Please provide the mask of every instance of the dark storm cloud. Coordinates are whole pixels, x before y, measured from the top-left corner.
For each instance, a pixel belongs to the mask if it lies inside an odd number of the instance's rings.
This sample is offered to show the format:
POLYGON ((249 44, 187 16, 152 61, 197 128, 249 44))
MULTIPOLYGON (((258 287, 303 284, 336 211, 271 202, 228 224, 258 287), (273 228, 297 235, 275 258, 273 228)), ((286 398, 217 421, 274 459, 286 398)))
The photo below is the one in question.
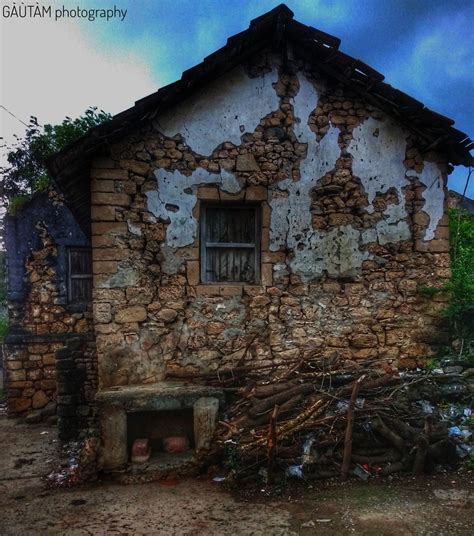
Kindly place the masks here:
MULTIPOLYGON (((474 53, 474 1, 467 0, 287 0, 287 4, 294 12, 297 20, 337 36, 342 39, 341 50, 367 63, 385 75, 387 82, 424 103, 427 107, 455 119, 457 128, 474 136, 474 53)), ((180 77, 182 71, 201 61, 204 57, 225 44, 226 38, 247 28, 250 20, 275 7, 280 2, 273 0, 179 0, 139 1, 124 0, 120 3, 122 8, 128 7, 127 23, 121 27, 120 34, 110 29, 108 35, 104 34, 104 47, 117 40, 124 41, 136 52, 141 54, 152 67, 161 83, 169 83, 180 77)), ((457 189, 462 178, 452 180, 457 189)), ((474 197, 474 184, 471 193, 474 197)))

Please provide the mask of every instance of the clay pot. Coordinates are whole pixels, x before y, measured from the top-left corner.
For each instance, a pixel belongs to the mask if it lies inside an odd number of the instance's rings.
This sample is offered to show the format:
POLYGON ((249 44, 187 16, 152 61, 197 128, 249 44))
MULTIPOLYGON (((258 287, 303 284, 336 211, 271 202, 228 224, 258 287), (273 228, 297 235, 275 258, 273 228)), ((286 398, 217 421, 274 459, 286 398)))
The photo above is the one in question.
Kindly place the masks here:
POLYGON ((186 452, 189 448, 189 439, 185 436, 172 436, 163 439, 163 450, 168 453, 177 453, 186 452))

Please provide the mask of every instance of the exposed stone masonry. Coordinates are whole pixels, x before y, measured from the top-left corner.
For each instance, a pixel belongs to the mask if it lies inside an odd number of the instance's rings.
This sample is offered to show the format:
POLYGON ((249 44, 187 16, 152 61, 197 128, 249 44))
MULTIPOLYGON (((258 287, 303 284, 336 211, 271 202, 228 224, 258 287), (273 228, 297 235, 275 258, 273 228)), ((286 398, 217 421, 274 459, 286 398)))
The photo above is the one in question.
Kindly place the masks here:
MULTIPOLYGON (((61 349, 69 338, 73 336, 91 340, 92 327, 90 307, 75 309, 68 305, 60 290, 58 271, 58 247, 44 222, 37 221, 36 230, 42 246, 32 252, 26 261, 25 274, 27 292, 24 300, 9 302, 10 323, 5 355, 6 378, 9 416, 28 414, 32 421, 48 417, 56 413, 57 390, 57 367, 56 352, 61 349)), ((82 356, 85 370, 84 387, 90 408, 83 409, 84 417, 88 416, 92 419, 92 403, 96 388, 97 378, 96 357, 93 343, 89 341, 88 346, 82 356)), ((63 203, 55 192, 50 192, 55 204, 63 203)))
MULTIPOLYGON (((434 240, 425 240, 434 212, 427 213, 426 190, 422 175, 428 161, 433 163, 445 182, 447 169, 441 156, 420 153, 418 139, 398 126, 396 131, 384 114, 338 86, 329 85, 317 73, 307 71, 301 61, 279 69, 279 80, 272 86, 279 99, 278 109, 264 115, 253 132, 247 132, 243 118, 240 145, 227 141, 223 126, 222 141, 208 156, 193 151, 193 139, 188 130, 169 136, 162 135, 159 120, 111 147, 109 156, 95 159, 92 170, 92 237, 94 276, 94 317, 101 387, 159 381, 171 370, 213 370, 232 363, 258 360, 263 363, 300 357, 316 349, 326 356, 336 352, 347 359, 389 358, 401 365, 414 365, 428 356, 443 338, 439 318, 444 296, 424 297, 416 290, 424 286, 441 286, 449 276, 449 264, 446 215, 436 222, 434 240), (200 284, 198 225, 201 203, 216 202, 257 202, 262 208, 262 284, 200 284), (396 142, 405 149, 397 166, 402 169, 402 176, 392 177, 387 168, 387 182, 372 191, 354 171, 354 130, 368 136, 370 122, 374 121, 370 136, 384 136, 389 148, 396 142), (286 199, 297 194, 304 173, 310 182, 309 217, 311 229, 304 227, 303 237, 281 235, 279 218, 286 218, 286 199), (314 89, 314 105, 309 106, 308 128, 315 134, 312 142, 299 117, 295 117, 295 102, 304 77, 314 89), (311 167, 303 169, 309 151, 319 151, 318 163, 330 153, 335 159, 319 177, 311 177, 311 167), (179 183, 169 199, 160 198, 159 182, 179 175, 179 183), (170 221, 186 235, 186 245, 175 247, 175 230, 170 233, 170 221), (229 192, 222 180, 230 174, 240 185, 239 191, 229 192), (312 271, 314 250, 321 269, 312 271), (319 249, 327 242, 328 250, 319 249)), ((275 59, 263 54, 247 70, 256 76, 274 69, 275 59)), ((286 227, 294 236, 299 222, 293 221, 286 227)), ((444 183, 434 199, 442 203, 444 183)))

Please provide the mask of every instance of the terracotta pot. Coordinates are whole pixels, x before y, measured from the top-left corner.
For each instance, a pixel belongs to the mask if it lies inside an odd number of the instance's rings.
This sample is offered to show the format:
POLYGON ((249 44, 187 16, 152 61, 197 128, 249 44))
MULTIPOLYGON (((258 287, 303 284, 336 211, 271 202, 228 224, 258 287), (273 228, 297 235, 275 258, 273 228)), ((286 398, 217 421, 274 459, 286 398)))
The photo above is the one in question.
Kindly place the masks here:
POLYGON ((163 439, 163 450, 168 453, 180 453, 189 450, 189 439, 185 436, 172 436, 163 439))

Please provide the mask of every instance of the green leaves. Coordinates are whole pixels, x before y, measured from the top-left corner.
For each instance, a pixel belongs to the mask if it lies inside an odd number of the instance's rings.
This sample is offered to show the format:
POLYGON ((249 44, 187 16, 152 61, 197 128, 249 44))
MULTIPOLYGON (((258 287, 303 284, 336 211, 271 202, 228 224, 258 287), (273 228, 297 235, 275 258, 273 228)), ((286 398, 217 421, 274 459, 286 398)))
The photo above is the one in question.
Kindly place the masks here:
POLYGON ((452 275, 448 290, 452 293, 450 304, 444 314, 452 320, 457 336, 462 337, 474 337, 474 217, 469 216, 467 212, 457 209, 451 209, 449 213, 449 225, 451 245, 451 267, 452 275))
POLYGON ((10 211, 17 210, 20 205, 34 193, 46 189, 50 183, 50 178, 44 163, 52 156, 83 136, 92 128, 111 119, 111 115, 94 107, 86 109, 83 115, 75 119, 67 117, 58 125, 47 124, 42 127, 38 124, 37 118, 32 115, 24 138, 19 140, 8 149, 7 160, 8 166, 0 169, 2 176, 0 187, 0 197, 8 206, 10 211))

